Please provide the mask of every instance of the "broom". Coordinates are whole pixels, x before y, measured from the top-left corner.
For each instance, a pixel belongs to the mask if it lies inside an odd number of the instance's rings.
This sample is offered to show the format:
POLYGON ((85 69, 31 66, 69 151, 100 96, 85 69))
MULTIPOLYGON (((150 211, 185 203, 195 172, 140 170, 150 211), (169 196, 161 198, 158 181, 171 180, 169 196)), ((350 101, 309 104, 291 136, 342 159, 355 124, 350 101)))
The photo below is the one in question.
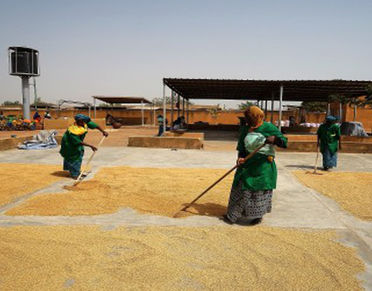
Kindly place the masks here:
MULTIPOLYGON (((176 217, 179 212, 185 211, 190 207, 203 196, 216 185, 232 172, 241 165, 236 165, 228 171, 221 177, 217 180, 200 194, 193 200, 187 205, 185 206, 177 212, 175 214, 173 217, 176 217)), ((247 156, 244 159, 244 163, 253 156, 262 148, 267 144, 263 144, 257 148, 247 156)))

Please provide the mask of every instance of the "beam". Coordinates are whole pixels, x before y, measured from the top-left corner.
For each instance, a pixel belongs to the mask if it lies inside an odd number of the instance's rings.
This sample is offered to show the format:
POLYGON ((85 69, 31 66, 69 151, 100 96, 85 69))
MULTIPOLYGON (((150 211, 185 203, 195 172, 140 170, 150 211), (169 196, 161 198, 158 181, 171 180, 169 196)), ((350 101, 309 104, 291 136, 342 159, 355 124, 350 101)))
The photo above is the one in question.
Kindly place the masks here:
POLYGON ((166 130, 166 103, 165 90, 165 86, 166 86, 163 82, 163 135, 165 134, 166 130))
POLYGON ((280 88, 279 104, 279 128, 278 126, 279 131, 281 131, 281 127, 282 115, 282 108, 283 92, 283 85, 281 85, 280 88))

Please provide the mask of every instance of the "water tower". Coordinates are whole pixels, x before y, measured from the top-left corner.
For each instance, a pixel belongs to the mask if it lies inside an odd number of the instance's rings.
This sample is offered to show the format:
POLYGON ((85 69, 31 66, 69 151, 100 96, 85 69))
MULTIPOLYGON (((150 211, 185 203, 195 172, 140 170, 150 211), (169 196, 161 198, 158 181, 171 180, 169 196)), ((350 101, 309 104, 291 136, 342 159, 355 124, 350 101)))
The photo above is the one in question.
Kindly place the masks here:
POLYGON ((39 52, 35 49, 24 47, 8 47, 9 67, 9 74, 12 75, 21 77, 22 81, 23 108, 23 119, 31 119, 30 112, 30 88, 29 79, 32 77, 39 76, 39 52))

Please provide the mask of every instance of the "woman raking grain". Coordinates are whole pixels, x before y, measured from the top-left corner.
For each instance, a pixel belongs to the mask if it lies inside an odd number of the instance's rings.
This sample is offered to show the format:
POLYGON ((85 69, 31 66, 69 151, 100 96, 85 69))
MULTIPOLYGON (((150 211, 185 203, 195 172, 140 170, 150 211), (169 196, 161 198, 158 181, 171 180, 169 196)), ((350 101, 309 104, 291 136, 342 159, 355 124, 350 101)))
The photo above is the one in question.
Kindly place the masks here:
POLYGON ((250 219, 252 224, 260 223, 265 214, 271 212, 272 196, 273 191, 276 187, 277 175, 277 171, 275 163, 275 152, 274 145, 284 148, 287 148, 287 138, 272 124, 264 121, 264 113, 258 106, 250 106, 244 112, 247 124, 241 128, 240 136, 237 147, 238 155, 237 164, 241 165, 236 171, 230 195, 227 213, 223 216, 226 223, 235 223, 240 218, 250 219), (250 159, 244 162, 244 158, 251 152, 262 144, 267 144, 262 148, 250 159))
POLYGON ((104 136, 108 136, 108 133, 101 128, 100 126, 93 122, 91 120, 88 116, 81 114, 77 114, 75 117, 75 122, 73 125, 69 126, 67 130, 64 134, 62 139, 60 153, 64 159, 63 169, 70 172, 71 177, 75 179, 79 176, 83 157, 84 153, 84 146, 90 147, 94 151, 98 150, 95 146, 85 143, 84 139, 88 131, 88 128, 93 129, 97 129, 101 131, 104 136))

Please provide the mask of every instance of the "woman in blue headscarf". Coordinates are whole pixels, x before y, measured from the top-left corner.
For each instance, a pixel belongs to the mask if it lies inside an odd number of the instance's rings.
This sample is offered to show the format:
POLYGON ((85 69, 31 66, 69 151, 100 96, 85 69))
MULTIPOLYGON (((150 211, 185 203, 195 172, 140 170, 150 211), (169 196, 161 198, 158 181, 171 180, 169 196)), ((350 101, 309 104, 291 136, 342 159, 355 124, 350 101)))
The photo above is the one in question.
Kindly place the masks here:
POLYGON ((75 117, 75 122, 73 125, 69 126, 62 139, 60 153, 64 159, 63 169, 70 172, 71 177, 75 179, 79 176, 83 157, 84 153, 84 146, 90 147, 94 151, 98 150, 95 146, 85 143, 84 139, 88 131, 88 128, 93 129, 97 129, 102 132, 103 136, 108 136, 108 133, 101 128, 100 126, 93 122, 91 120, 88 116, 81 114, 77 114, 75 117))
POLYGON ((336 124, 337 118, 333 116, 327 116, 325 121, 319 128, 317 132, 318 139, 317 144, 318 148, 320 147, 320 152, 322 153, 323 161, 323 170, 327 171, 332 168, 337 166, 337 153, 338 149, 341 149, 341 136, 340 127, 336 124))

